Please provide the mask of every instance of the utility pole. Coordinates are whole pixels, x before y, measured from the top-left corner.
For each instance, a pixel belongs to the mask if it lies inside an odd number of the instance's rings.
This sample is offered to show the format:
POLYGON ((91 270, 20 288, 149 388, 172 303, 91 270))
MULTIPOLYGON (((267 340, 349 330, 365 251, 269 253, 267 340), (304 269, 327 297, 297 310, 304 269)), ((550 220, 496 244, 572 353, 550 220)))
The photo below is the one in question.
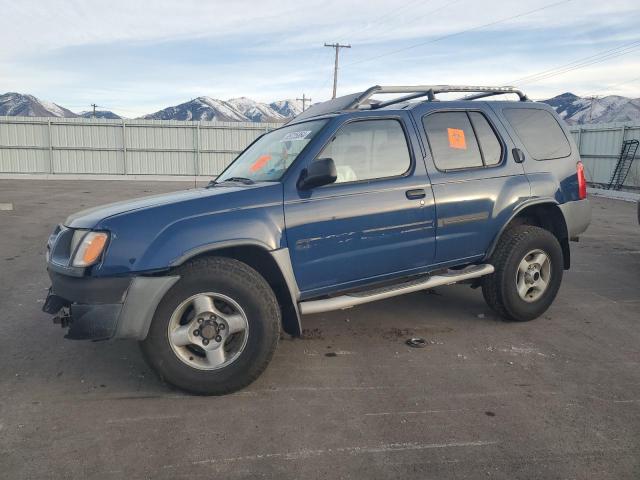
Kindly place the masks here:
POLYGON ((306 108, 306 103, 312 101, 312 99, 308 97, 307 98, 304 92, 302 98, 296 98, 297 101, 302 101, 302 111, 304 112, 306 108))
POLYGON ((93 111, 92 118, 95 118, 96 116, 96 109, 97 105, 95 103, 90 105, 93 107, 93 111))
POLYGON ((598 100, 598 96, 590 96, 592 97, 587 97, 591 99, 589 114, 589 122, 591 122, 592 118, 592 113, 594 100, 598 100))
POLYGON ((342 48, 351 48, 351 45, 348 44, 344 45, 337 43, 329 44, 325 43, 324 46, 326 47, 330 47, 335 49, 335 55, 334 74, 333 91, 332 98, 334 99, 336 98, 337 84, 338 62, 339 60, 339 50, 342 48))

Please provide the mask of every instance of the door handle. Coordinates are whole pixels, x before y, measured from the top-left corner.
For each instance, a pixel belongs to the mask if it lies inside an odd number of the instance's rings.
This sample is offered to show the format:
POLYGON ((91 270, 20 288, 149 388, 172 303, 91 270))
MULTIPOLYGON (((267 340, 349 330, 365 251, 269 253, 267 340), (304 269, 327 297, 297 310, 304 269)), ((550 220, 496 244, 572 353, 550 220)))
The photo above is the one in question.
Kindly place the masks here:
POLYGON ((525 156, 523 151, 518 148, 513 148, 512 152, 514 160, 517 163, 523 163, 525 159, 525 156))
POLYGON ((406 193, 406 197, 409 199, 419 199, 424 198, 426 197, 426 193, 424 189, 418 188, 420 189, 415 189, 407 190, 406 193))

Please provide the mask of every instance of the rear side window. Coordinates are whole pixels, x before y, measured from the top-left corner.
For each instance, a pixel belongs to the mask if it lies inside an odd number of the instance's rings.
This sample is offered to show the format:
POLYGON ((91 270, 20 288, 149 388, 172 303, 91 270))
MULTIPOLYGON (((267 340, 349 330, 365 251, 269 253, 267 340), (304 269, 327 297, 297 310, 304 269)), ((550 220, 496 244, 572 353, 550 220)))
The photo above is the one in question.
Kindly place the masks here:
POLYGON ((429 142, 436 167, 443 171, 497 165, 502 159, 502 146, 490 124, 482 113, 458 111, 454 112, 439 112, 423 117, 423 123, 429 142))
POLYGON ((484 115, 478 112, 469 112, 469 116, 472 122, 484 159, 485 165, 490 166, 500 163, 502 155, 502 147, 495 133, 484 115))
POLYGON ((338 176, 335 183, 343 183, 384 178, 402 175, 409 170, 411 163, 408 144, 401 124, 396 120, 368 120, 352 122, 342 127, 331 142, 323 150, 317 158, 332 158, 335 162, 338 176))
POLYGON ((570 145, 562 129, 555 118, 548 112, 544 110, 525 108, 509 108, 503 110, 503 113, 528 151, 535 160, 544 160, 561 158, 569 156, 571 152, 570 145))
POLYGON ((441 112, 426 116, 423 120, 424 127, 427 134, 436 166, 439 170, 451 170, 483 166, 481 155, 473 131, 471 124, 466 112, 441 112))

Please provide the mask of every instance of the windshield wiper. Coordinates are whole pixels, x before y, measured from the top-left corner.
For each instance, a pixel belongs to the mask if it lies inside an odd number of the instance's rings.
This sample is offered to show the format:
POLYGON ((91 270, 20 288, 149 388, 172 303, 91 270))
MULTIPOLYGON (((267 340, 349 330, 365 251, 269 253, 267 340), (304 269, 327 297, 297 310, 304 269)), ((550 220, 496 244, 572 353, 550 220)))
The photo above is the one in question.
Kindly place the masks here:
POLYGON ((207 186, 207 187, 211 187, 217 185, 221 185, 222 183, 229 182, 235 182, 242 183, 248 185, 254 184, 256 182, 252 180, 252 179, 244 177, 230 177, 220 182, 216 180, 211 180, 207 186))
POLYGON ((238 182, 249 185, 255 183, 252 179, 244 177, 230 177, 226 179, 222 182, 238 182))

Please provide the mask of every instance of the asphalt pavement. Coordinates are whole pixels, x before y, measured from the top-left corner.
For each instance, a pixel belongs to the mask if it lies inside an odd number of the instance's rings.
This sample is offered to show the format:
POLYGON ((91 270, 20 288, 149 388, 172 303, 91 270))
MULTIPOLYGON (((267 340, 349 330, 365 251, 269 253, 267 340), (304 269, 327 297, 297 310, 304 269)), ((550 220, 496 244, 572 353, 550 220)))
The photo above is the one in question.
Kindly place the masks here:
POLYGON ((304 317, 304 339, 283 338, 267 371, 247 389, 226 397, 201 397, 184 394, 159 381, 144 361, 135 341, 81 342, 63 339, 63 330, 40 310, 49 284, 44 263, 44 246, 49 232, 71 212, 102 203, 189 187, 183 182, 0 180, 0 304, 2 315, 0 334, 0 479, 276 478, 414 479, 639 479, 640 475, 640 232, 633 203, 594 197, 593 223, 579 243, 572 243, 572 269, 566 273, 558 298, 545 316, 528 323, 505 323, 487 308, 480 292, 465 286, 452 286, 408 295, 347 310, 304 317), (404 342, 413 335, 427 339, 426 348, 409 348, 404 342))

